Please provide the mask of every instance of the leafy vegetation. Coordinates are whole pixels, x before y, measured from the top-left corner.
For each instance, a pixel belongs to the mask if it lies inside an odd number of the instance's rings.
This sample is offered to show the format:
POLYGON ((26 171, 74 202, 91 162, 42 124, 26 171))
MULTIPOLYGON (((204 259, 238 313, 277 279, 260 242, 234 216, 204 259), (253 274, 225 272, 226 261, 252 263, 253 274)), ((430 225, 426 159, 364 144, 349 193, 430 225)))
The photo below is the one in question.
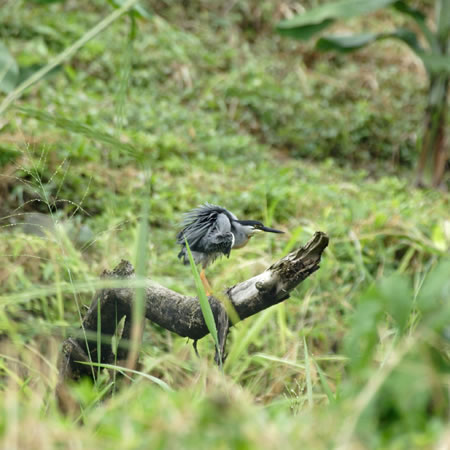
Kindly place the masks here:
POLYGON ((448 158, 446 147, 446 118, 447 100, 450 75, 450 2, 446 0, 436 0, 435 5, 436 22, 434 31, 428 26, 426 16, 422 10, 410 6, 407 2, 396 0, 342 0, 321 5, 305 13, 281 22, 278 26, 278 32, 299 39, 308 39, 318 32, 334 24, 337 19, 347 19, 373 12, 382 8, 389 7, 403 14, 414 21, 419 29, 426 44, 424 48, 417 34, 410 28, 401 27, 389 32, 365 32, 357 34, 341 34, 321 37, 316 44, 316 48, 325 51, 332 50, 345 53, 360 49, 376 41, 393 38, 404 42, 420 58, 426 69, 429 79, 428 101, 424 123, 424 134, 421 145, 422 149, 418 165, 417 184, 422 186, 425 169, 431 169, 433 186, 438 187, 442 184, 448 158))
MULTIPOLYGON (((408 51, 393 41, 381 41, 369 49, 347 55, 319 53, 309 43, 298 43, 273 34, 274 25, 298 12, 293 3, 249 0, 231 5, 201 0, 172 4, 140 1, 149 18, 134 12, 110 23, 48 76, 24 90, 0 117, 0 434, 4 448, 299 448, 426 448, 444 446, 449 438, 449 263, 450 228, 447 193, 412 188, 409 168, 416 159, 416 140, 427 98, 427 76, 408 51), (222 204, 242 218, 253 218, 287 231, 283 238, 260 237, 207 270, 215 291, 257 274, 286 253, 307 241, 315 230, 327 231, 331 241, 319 270, 293 293, 289 300, 231 327, 223 373, 213 364, 214 339, 200 340, 198 359, 190 343, 150 323, 145 323, 138 367, 94 367, 95 383, 81 382, 67 388, 80 407, 56 401, 58 347, 67 335, 79 333, 80 321, 105 269, 114 267, 122 258, 134 261, 138 272, 172 289, 195 296, 196 284, 190 268, 179 263, 174 238, 183 212, 205 201, 222 204)), ((114 12, 121 2, 94 1, 78 10, 69 2, 31 2, 10 0, 0 11, 0 37, 20 71, 37 63, 43 68, 114 12)), ((396 28, 408 19, 378 12, 365 19, 373 30, 396 28)), ((140 345, 140 311, 136 313, 135 346, 140 345)), ((432 2, 416 2, 428 11, 432 2)))

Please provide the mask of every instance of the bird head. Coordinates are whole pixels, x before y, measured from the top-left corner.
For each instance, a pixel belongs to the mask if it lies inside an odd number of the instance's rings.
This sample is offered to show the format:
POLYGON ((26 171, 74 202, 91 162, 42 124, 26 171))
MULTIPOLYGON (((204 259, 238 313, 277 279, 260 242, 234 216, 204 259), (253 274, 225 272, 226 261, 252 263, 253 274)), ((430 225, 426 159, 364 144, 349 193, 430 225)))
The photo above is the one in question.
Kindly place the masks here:
POLYGON ((271 228, 264 226, 264 224, 258 221, 252 220, 238 220, 235 222, 238 222, 243 228, 245 232, 249 237, 254 235, 260 232, 283 233, 285 233, 283 231, 271 228))

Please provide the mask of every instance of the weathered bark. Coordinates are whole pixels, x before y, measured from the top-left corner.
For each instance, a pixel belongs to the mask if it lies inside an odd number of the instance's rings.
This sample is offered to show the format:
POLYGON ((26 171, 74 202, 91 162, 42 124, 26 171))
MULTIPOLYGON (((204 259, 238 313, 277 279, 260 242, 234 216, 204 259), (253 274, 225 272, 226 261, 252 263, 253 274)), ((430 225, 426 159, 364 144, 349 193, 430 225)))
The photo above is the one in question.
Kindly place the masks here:
MULTIPOLYGON (((82 375, 92 375, 91 366, 77 363, 77 361, 89 361, 105 363, 113 363, 115 359, 122 360, 127 357, 127 347, 121 347, 115 358, 110 343, 111 337, 115 332, 117 324, 126 316, 122 339, 126 341, 129 338, 132 306, 134 297, 134 289, 126 287, 111 289, 103 289, 96 294, 82 324, 88 338, 69 338, 64 343, 60 370, 61 378, 77 378, 82 375), (100 308, 102 341, 101 348, 101 358, 98 358, 96 337, 98 321, 97 315, 100 308)), ((318 269, 321 256, 328 244, 328 237, 323 232, 316 232, 314 236, 307 244, 278 261, 262 273, 227 290, 227 295, 238 316, 242 320, 262 310, 289 298, 289 293, 300 283, 318 269)), ((149 280, 146 289, 145 317, 170 331, 197 341, 208 333, 198 299, 180 294, 155 283, 149 280)), ((229 326, 232 325, 220 300, 214 297, 208 297, 218 330, 220 345, 223 354, 229 326)), ((123 261, 111 272, 105 271, 101 277, 125 279, 134 277, 134 269, 129 262, 123 261)))

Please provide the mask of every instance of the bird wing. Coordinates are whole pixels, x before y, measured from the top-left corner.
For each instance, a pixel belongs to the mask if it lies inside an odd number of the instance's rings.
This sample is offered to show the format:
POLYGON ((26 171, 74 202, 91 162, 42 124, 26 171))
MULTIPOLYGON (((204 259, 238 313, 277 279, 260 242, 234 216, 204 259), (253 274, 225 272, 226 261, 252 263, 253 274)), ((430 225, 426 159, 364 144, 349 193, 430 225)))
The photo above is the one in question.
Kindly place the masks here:
POLYGON ((185 239, 188 241, 190 249, 193 251, 210 254, 220 252, 229 255, 234 240, 234 236, 231 232, 231 220, 236 217, 225 209, 219 206, 206 203, 206 204, 192 210, 185 214, 183 224, 183 229, 177 234, 177 243, 185 247, 185 239))

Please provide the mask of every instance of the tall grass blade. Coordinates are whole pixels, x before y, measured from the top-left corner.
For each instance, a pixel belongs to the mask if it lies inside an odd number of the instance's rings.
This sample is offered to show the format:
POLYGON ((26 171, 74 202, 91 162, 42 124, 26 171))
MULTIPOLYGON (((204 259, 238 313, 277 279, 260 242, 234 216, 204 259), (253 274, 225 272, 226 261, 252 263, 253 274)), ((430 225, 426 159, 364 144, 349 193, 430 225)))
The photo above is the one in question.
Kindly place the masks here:
POLYGON ((251 326, 244 325, 239 331, 235 338, 231 349, 226 360, 226 366, 231 367, 244 352, 248 347, 256 338, 256 337, 271 318, 277 309, 274 308, 269 308, 259 314, 258 318, 252 322, 251 326))
POLYGON ((253 355, 252 359, 261 359, 267 361, 276 363, 278 365, 282 364, 303 371, 305 371, 305 365, 297 363, 296 361, 292 361, 284 358, 274 357, 276 356, 269 355, 262 353, 258 353, 254 355, 253 355))
POLYGON ((86 124, 65 118, 52 115, 39 110, 36 110, 32 108, 18 107, 17 110, 25 115, 36 119, 42 122, 49 123, 64 130, 87 137, 96 141, 102 142, 119 150, 135 156, 136 152, 133 146, 129 144, 121 142, 120 140, 108 134, 95 129, 86 125, 86 124))
POLYGON ((330 404, 334 403, 336 402, 336 398, 333 393, 326 378, 326 376, 320 367, 315 359, 313 359, 313 361, 318 372, 321 384, 328 399, 330 404))
POLYGON ((112 23, 119 18, 126 12, 136 4, 139 0, 128 0, 123 6, 115 10, 86 33, 74 43, 58 55, 49 63, 33 74, 11 92, 3 101, 0 105, 0 115, 4 113, 9 106, 16 100, 32 85, 40 80, 49 72, 54 68, 67 60, 89 41, 108 27, 112 23))
MULTIPOLYGON (((101 321, 101 301, 100 297, 97 302, 97 360, 100 364, 101 360, 101 348, 102 344, 101 321)), ((100 379, 101 369, 102 368, 98 367, 98 379, 100 379)))
POLYGON ((37 298, 48 297, 56 295, 59 289, 63 293, 70 293, 75 289, 77 293, 89 292, 93 294, 96 289, 115 288, 133 288, 144 287, 148 284, 148 280, 134 279, 123 280, 103 279, 96 279, 98 280, 84 281, 74 281, 71 283, 63 282, 46 286, 45 285, 30 289, 25 291, 12 294, 0 295, 0 310, 11 305, 20 305, 31 301, 37 298))
MULTIPOLYGON (((134 369, 137 360, 142 338, 144 322, 145 304, 145 287, 142 286, 137 288, 135 298, 133 303, 130 350, 128 356, 126 365, 130 369, 134 369)), ((150 191, 142 203, 141 215, 136 244, 136 274, 139 279, 144 279, 147 271, 148 255, 148 242, 149 228, 148 219, 149 209, 150 191)))
POLYGON ((97 363, 93 363, 82 361, 77 361, 76 360, 77 364, 89 365, 94 367, 98 366, 104 368, 117 371, 122 374, 129 373, 135 374, 147 379, 153 382, 159 386, 166 391, 171 392, 172 390, 169 385, 160 379, 156 377, 143 372, 128 368, 111 364, 101 363, 102 364, 97 363))
POLYGON ((197 293, 199 300, 200 305, 203 316, 208 329, 213 338, 219 358, 219 364, 222 371, 222 356, 218 338, 218 335, 216 325, 212 311, 202 283, 188 243, 186 238, 185 243, 191 268, 192 273, 194 277, 197 293))
POLYGON ((292 251, 297 244, 300 237, 305 227, 301 226, 297 226, 292 232, 291 230, 291 237, 287 243, 284 247, 282 253, 286 254, 292 251))
POLYGON ((277 312, 277 318, 279 330, 280 346, 281 353, 286 353, 287 332, 288 333, 287 327, 286 310, 286 304, 282 303, 276 306, 277 312))
MULTIPOLYGON (((90 403, 87 407, 84 408, 80 407, 81 411, 79 416, 74 420, 74 423, 79 423, 80 421, 84 421, 86 418, 87 413, 93 409, 102 399, 114 385, 114 382, 110 382, 110 383, 106 385, 90 403)), ((99 369, 100 371, 100 366, 99 369)))
POLYGON ((304 347, 305 358, 306 376, 307 397, 308 403, 308 405, 311 409, 313 406, 313 395, 312 386, 311 369, 309 357, 308 350, 305 337, 303 337, 304 347))
POLYGON ((123 53, 124 57, 123 65, 122 65, 116 98, 116 109, 115 114, 116 134, 119 135, 122 131, 125 120, 125 101, 131 73, 134 53, 134 42, 136 35, 136 20, 131 10, 128 14, 130 22, 130 27, 127 40, 125 44, 123 53))

